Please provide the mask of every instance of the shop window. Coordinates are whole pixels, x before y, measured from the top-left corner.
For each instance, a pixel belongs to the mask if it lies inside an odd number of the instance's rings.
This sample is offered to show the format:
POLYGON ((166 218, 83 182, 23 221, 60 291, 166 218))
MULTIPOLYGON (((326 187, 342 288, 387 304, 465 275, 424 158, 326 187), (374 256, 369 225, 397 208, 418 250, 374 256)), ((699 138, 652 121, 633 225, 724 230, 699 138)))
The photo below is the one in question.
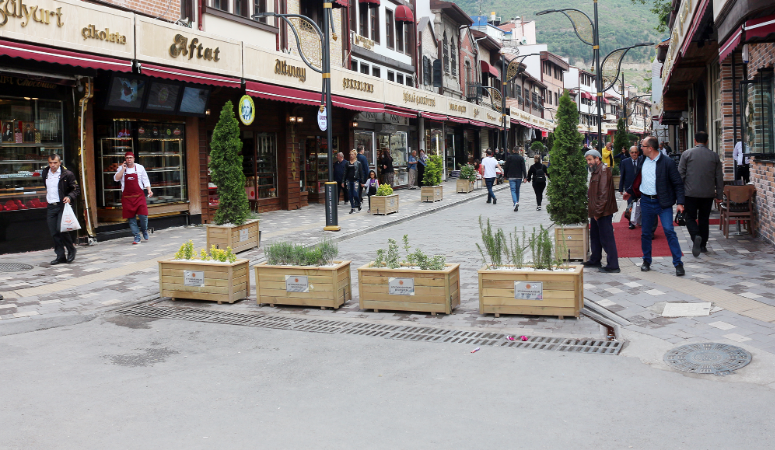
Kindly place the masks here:
POLYGON ((388 69, 387 73, 387 77, 388 81, 394 82, 395 80, 395 74, 393 71, 389 71, 388 69))
MULTIPOLYGON (((267 12, 266 0, 254 0, 253 3, 253 14, 267 12)), ((266 17, 262 17, 257 19, 256 20, 262 23, 267 23, 267 19, 266 17)))
POLYGON ((373 76, 377 78, 381 78, 381 73, 380 68, 376 67, 372 67, 372 76, 373 76))
POLYGON ((368 75, 370 70, 370 66, 368 64, 362 63, 360 64, 361 68, 361 73, 368 75))
POLYGON ((131 150, 135 156, 135 161, 143 166, 147 172, 154 195, 146 200, 149 206, 187 201, 185 150, 185 124, 174 122, 157 122, 122 119, 114 119, 112 123, 98 125, 98 152, 97 170, 100 175, 98 185, 98 206, 108 209, 121 209, 121 182, 116 182, 113 177, 125 159, 124 154, 131 150))
POLYGON ((0 98, 0 122, 2 129, 0 136, 0 224, 8 224, 7 220, 2 219, 6 214, 31 209, 43 209, 47 208, 45 180, 41 178, 43 168, 48 167, 48 156, 52 153, 58 154, 64 161, 63 132, 63 102, 46 100, 13 98, 0 98))
POLYGON ((357 149, 361 146, 363 146, 365 155, 368 161, 371 168, 375 166, 376 157, 375 153, 374 140, 374 133, 370 131, 354 131, 355 148, 357 149))
MULTIPOLYGON (((386 20, 386 31, 385 35, 387 48, 394 49, 394 38, 395 30, 394 19, 394 15, 393 11, 386 10, 385 16, 386 20)), ((401 44, 398 45, 402 46, 401 44)))
POLYGON ((746 145, 745 147, 748 152, 755 155, 766 155, 767 159, 771 159, 775 153, 775 143, 773 109, 773 72, 761 72, 755 79, 741 82, 741 102, 743 127, 746 145))
POLYGON ((258 198, 273 198, 277 197, 277 151, 275 134, 271 133, 257 133, 255 137, 256 153, 256 178, 255 180, 258 193, 258 198))

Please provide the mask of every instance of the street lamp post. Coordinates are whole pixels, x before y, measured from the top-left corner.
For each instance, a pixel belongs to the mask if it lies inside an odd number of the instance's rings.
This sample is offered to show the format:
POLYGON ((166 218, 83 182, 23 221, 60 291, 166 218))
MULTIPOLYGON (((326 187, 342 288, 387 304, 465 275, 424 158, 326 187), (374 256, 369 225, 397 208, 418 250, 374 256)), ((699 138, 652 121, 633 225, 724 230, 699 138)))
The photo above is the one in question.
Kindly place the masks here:
MULTIPOLYGON (((325 208, 326 222, 325 231, 339 231, 337 206, 338 200, 338 190, 337 185, 333 178, 333 152, 331 75, 330 54, 330 36, 332 24, 332 2, 324 0, 323 7, 323 28, 322 32, 317 24, 307 16, 295 14, 281 14, 270 12, 254 14, 251 18, 256 19, 264 17, 277 17, 283 20, 293 32, 296 41, 299 54, 306 65, 314 71, 322 75, 322 86, 320 112, 325 111, 325 119, 327 143, 327 156, 328 180, 325 184, 325 208), (316 45, 308 37, 305 41, 300 37, 298 28, 289 19, 297 19, 306 30, 316 33, 321 45, 320 67, 309 59, 318 55, 305 55, 304 45, 316 45)), ((333 33, 333 40, 337 39, 336 33, 333 33)), ((322 126, 322 119, 318 122, 322 126)))

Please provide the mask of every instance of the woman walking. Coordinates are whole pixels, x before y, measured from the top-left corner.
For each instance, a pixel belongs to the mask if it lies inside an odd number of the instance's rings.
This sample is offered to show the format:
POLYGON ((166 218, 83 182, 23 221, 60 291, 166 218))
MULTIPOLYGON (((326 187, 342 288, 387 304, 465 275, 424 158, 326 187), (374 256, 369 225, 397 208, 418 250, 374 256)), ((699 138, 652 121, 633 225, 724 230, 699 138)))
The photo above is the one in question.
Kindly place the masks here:
POLYGON ((360 212, 361 208, 360 191, 361 169, 362 171, 361 164, 357 159, 357 150, 351 150, 350 157, 345 166, 345 179, 350 197, 351 209, 350 214, 352 214, 356 207, 360 212))
POLYGON ((392 186, 393 182, 394 174, 393 159, 390 154, 388 149, 383 149, 382 154, 378 161, 383 182, 385 184, 392 186))
POLYGON ((368 197, 368 201, 369 207, 367 212, 370 213, 371 211, 371 196, 375 195, 379 186, 379 182, 377 178, 376 174, 374 170, 369 170, 369 176, 365 184, 366 192, 368 197))
POLYGON ((532 181, 532 185, 536 196, 537 206, 536 210, 540 211, 542 202, 543 192, 546 186, 546 181, 548 178, 548 168, 541 161, 541 157, 537 154, 534 158, 534 163, 530 168, 528 172, 527 179, 528 182, 532 181))

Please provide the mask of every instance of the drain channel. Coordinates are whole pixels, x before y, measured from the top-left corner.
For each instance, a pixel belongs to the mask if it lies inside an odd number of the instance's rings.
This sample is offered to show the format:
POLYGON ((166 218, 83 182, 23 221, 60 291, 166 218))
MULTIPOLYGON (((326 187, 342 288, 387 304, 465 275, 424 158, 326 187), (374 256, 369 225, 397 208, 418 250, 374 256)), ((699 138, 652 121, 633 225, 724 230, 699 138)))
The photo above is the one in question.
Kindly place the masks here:
POLYGON ((527 341, 508 341, 503 333, 460 330, 341 321, 335 320, 282 317, 259 314, 250 314, 164 306, 156 306, 145 304, 117 310, 120 314, 151 318, 170 319, 245 326, 274 329, 333 334, 344 334, 377 337, 389 339, 420 342, 454 343, 478 346, 494 346, 537 350, 595 354, 618 355, 622 349, 622 342, 602 339, 573 338, 529 336, 527 341))

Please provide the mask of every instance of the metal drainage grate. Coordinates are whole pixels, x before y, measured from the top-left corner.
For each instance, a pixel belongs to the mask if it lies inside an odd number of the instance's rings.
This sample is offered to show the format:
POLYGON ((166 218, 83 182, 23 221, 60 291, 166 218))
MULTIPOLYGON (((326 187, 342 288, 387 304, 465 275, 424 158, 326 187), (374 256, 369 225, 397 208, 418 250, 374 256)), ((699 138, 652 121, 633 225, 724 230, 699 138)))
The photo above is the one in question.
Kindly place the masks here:
POLYGON ((152 318, 172 319, 276 329, 332 334, 343 334, 378 337, 389 339, 420 342, 456 343, 477 346, 493 346, 539 350, 612 355, 618 355, 623 347, 621 342, 602 339, 585 339, 550 337, 528 337, 527 341, 507 341, 507 334, 499 333, 422 327, 379 324, 320 319, 282 317, 259 314, 250 314, 164 306, 138 305, 116 311, 121 314, 152 318))
POLYGON ((20 263, 0 263, 0 272, 14 272, 27 271, 33 269, 32 265, 20 263))
POLYGON ((717 343, 701 343, 681 346, 667 352, 664 357, 664 361, 673 368, 680 371, 703 374, 713 374, 721 376, 728 375, 734 371, 747 365, 751 362, 752 356, 749 352, 739 347, 717 343))

